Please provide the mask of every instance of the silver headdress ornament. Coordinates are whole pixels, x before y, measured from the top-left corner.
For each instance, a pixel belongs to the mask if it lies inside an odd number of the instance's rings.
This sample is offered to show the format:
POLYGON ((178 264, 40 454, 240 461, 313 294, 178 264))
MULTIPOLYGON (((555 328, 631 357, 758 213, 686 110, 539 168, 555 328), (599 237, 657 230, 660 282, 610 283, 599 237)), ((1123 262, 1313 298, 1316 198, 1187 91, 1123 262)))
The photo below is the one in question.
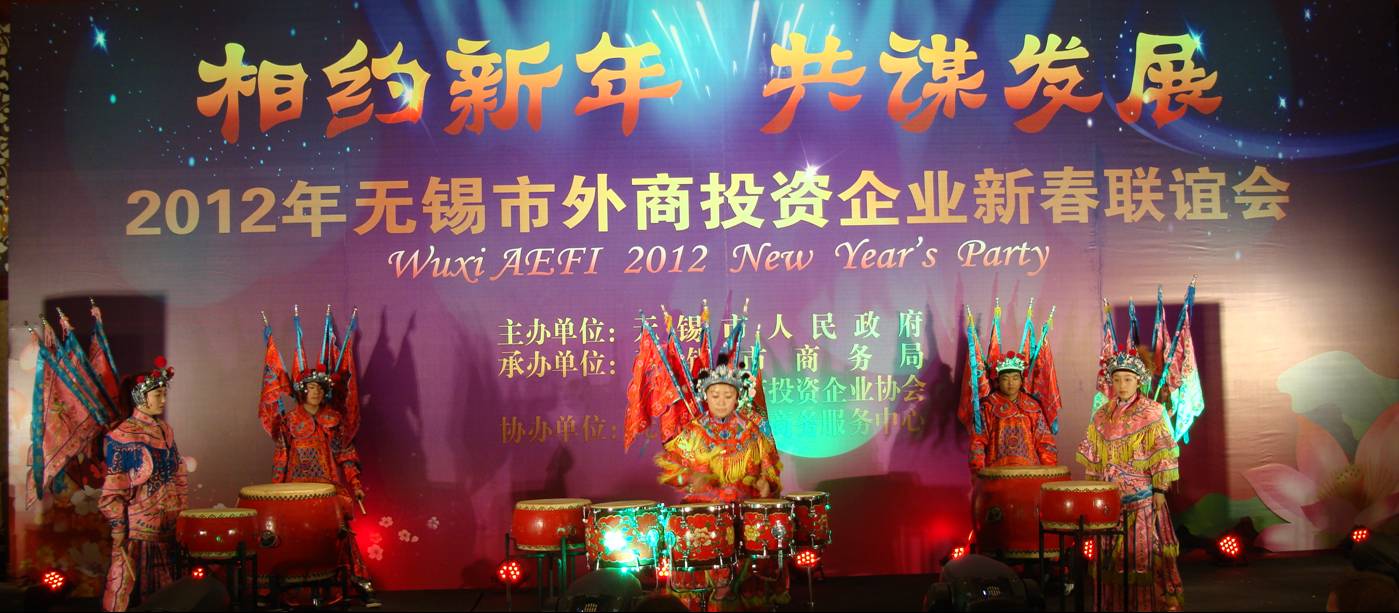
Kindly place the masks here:
POLYGON ((724 355, 715 366, 700 371, 696 378, 695 386, 700 398, 704 397, 708 388, 717 384, 725 384, 734 387, 738 392, 738 406, 744 406, 750 401, 753 387, 752 375, 746 368, 744 362, 739 362, 736 366, 730 365, 724 355))
POLYGON ((154 369, 148 373, 137 376, 131 392, 131 397, 135 406, 144 406, 146 402, 146 394, 151 391, 162 388, 167 388, 174 375, 173 367, 169 366, 164 356, 157 356, 154 361, 154 369))
POLYGON ((1121 371, 1133 372, 1140 380, 1147 380, 1148 370, 1144 362, 1134 348, 1127 351, 1117 353, 1107 360, 1105 366, 1106 374, 1110 377, 1114 372, 1121 371))

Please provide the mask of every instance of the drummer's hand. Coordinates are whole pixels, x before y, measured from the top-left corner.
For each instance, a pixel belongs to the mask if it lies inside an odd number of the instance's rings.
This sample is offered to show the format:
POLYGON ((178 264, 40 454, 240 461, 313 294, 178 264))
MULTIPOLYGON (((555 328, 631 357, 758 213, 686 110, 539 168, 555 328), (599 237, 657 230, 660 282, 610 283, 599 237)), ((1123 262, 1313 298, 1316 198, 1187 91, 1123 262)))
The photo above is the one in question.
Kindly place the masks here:
POLYGON ((757 484, 757 490, 760 498, 767 498, 769 495, 771 489, 769 483, 765 480, 759 480, 757 484))
POLYGON ((353 493, 354 496, 357 500, 362 501, 365 499, 365 494, 362 489, 356 488, 353 493))
POLYGON ((113 545, 116 549, 122 547, 125 543, 127 535, 124 533, 113 535, 113 545))

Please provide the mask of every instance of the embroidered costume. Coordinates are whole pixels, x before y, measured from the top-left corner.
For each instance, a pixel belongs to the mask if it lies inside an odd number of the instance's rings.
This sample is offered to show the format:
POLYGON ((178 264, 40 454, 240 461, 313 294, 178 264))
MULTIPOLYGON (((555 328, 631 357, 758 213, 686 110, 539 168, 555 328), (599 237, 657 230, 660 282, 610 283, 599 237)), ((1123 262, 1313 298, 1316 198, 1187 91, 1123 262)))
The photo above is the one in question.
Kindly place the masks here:
MULTIPOLYGON (((112 538, 124 543, 114 547, 102 604, 106 611, 125 611, 133 596, 139 601, 180 578, 179 550, 175 538, 175 524, 180 512, 186 508, 187 478, 183 461, 176 447, 172 428, 162 417, 147 414, 139 409, 105 436, 104 450, 107 472, 97 506, 110 525, 112 538)), ((158 357, 156 371, 139 378, 131 393, 134 402, 144 406, 146 393, 167 386, 174 372, 158 357)))
MULTIPOLYGON (((1128 570, 1129 600, 1137 610, 1179 610, 1183 605, 1183 587, 1176 561, 1180 551, 1163 492, 1179 478, 1179 448, 1164 408, 1140 392, 1128 400, 1113 398, 1092 415, 1085 438, 1078 448, 1077 461, 1085 467, 1088 478, 1113 483, 1120 489, 1132 554, 1128 570)), ((1148 369, 1135 350, 1115 354, 1104 369, 1109 374, 1125 369, 1146 381, 1148 369)), ((1121 586, 1122 544, 1120 537, 1112 546, 1112 571, 1118 578, 1105 577, 1108 586, 1121 586)), ((1122 594, 1116 589, 1106 589, 1103 607, 1107 609, 1122 608, 1122 594)))
POLYGON ((982 400, 982 414, 986 424, 983 433, 973 433, 971 438, 970 465, 973 472, 987 467, 1036 465, 1053 466, 1058 464, 1058 455, 1055 441, 1038 402, 1027 394, 1021 393, 1013 401, 997 390, 982 400))
POLYGON ((984 356, 978 355, 975 322, 968 307, 967 316, 968 362, 957 415, 970 434, 969 465, 973 473, 985 468, 1003 466, 1058 465, 1058 455, 1055 437, 1060 396, 1048 335, 1053 319, 1053 311, 1036 339, 1032 322, 1033 303, 1032 299, 1027 313, 1019 351, 1001 352, 1000 333, 1001 307, 998 302, 995 308, 990 342, 984 356), (1019 373, 1020 386, 1014 400, 1000 389, 1000 378, 1010 373, 1019 373))

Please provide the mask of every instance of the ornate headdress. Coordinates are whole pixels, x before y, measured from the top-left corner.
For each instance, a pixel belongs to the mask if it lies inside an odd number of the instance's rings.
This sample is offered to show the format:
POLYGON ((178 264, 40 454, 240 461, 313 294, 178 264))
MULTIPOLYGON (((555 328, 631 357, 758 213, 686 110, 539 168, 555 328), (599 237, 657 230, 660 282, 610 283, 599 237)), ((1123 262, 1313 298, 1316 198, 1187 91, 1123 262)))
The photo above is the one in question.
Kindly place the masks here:
POLYGON ((1002 359, 991 364, 991 375, 993 379, 1004 372, 1013 371, 1019 372, 1023 374, 1027 368, 1027 357, 1014 351, 1010 351, 1000 358, 1002 359))
POLYGON ((314 383, 320 384, 326 398, 329 399, 336 382, 336 377, 328 372, 324 364, 318 364, 315 369, 309 369, 301 373, 300 378, 294 383, 294 389, 298 394, 302 395, 306 394, 307 384, 314 383))
POLYGON ((1116 353, 1109 358, 1103 359, 1103 374, 1109 377, 1117 371, 1128 371, 1133 373, 1142 381, 1148 381, 1149 370, 1144 361, 1138 354, 1136 349, 1129 350, 1116 353))
POLYGON ((174 375, 173 367, 168 366, 165 356, 157 356, 154 361, 154 369, 148 373, 136 376, 134 385, 131 391, 131 398, 136 406, 144 406, 146 402, 145 397, 148 392, 161 388, 166 388, 174 375))
POLYGON ((730 366, 727 355, 721 355, 714 367, 699 371, 695 380, 695 388, 701 398, 705 395, 708 388, 716 384, 725 384, 734 387, 738 392, 738 406, 746 405, 750 400, 752 389, 752 375, 741 361, 736 366, 730 366))

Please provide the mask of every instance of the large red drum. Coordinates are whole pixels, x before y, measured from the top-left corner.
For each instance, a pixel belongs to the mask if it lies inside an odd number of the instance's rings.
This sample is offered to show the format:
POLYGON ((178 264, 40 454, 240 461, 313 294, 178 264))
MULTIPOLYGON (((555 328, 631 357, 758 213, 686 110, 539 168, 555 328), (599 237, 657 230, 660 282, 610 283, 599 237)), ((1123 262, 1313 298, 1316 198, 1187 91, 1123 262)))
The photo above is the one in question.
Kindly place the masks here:
POLYGON ((591 500, 576 498, 523 500, 516 503, 514 508, 511 533, 518 549, 525 551, 559 551, 561 540, 565 539, 569 546, 584 543, 584 513, 591 500))
POLYGON ((282 483, 247 486, 240 490, 238 507, 256 510, 257 516, 259 581, 266 582, 274 578, 283 584, 306 583, 330 578, 336 574, 342 523, 334 485, 318 483, 282 483))
MULTIPOLYGON (((978 470, 974 485, 973 500, 973 518, 977 549, 980 553, 1008 559, 1033 559, 1039 557, 1039 524, 1037 505, 1042 484, 1069 480, 1069 469, 1064 466, 1004 466, 978 470)), ((1046 551, 1046 556, 1055 557, 1058 551, 1046 551)))
POLYGON ((181 511, 176 521, 176 540, 191 558, 206 559, 227 559, 237 556, 239 545, 244 545, 244 553, 252 554, 257 544, 257 513, 254 509, 238 508, 200 508, 181 511))
POLYGON ((672 568, 677 570, 710 569, 733 565, 737 560, 737 549, 734 511, 732 505, 725 503, 687 503, 667 507, 665 537, 672 568))
POLYGON ((791 554, 795 532, 793 518, 793 503, 785 499, 751 499, 740 503, 740 519, 743 529, 743 547, 745 552, 752 557, 768 557, 783 553, 791 554))
POLYGON ((595 567, 649 567, 655 564, 657 552, 661 548, 663 507, 654 501, 646 500, 630 500, 594 504, 589 505, 585 522, 586 550, 589 563, 595 567))
POLYGON ((1083 519, 1083 529, 1090 531, 1114 530, 1120 523, 1121 502, 1119 488, 1115 484, 1099 481, 1062 481, 1043 484, 1039 506, 1041 523, 1046 530, 1076 530, 1080 527, 1079 520, 1083 519))
POLYGON ((793 503, 796 533, 794 539, 794 545, 819 548, 827 545, 832 541, 828 518, 830 507, 828 493, 819 491, 802 491, 785 494, 784 498, 793 503))

